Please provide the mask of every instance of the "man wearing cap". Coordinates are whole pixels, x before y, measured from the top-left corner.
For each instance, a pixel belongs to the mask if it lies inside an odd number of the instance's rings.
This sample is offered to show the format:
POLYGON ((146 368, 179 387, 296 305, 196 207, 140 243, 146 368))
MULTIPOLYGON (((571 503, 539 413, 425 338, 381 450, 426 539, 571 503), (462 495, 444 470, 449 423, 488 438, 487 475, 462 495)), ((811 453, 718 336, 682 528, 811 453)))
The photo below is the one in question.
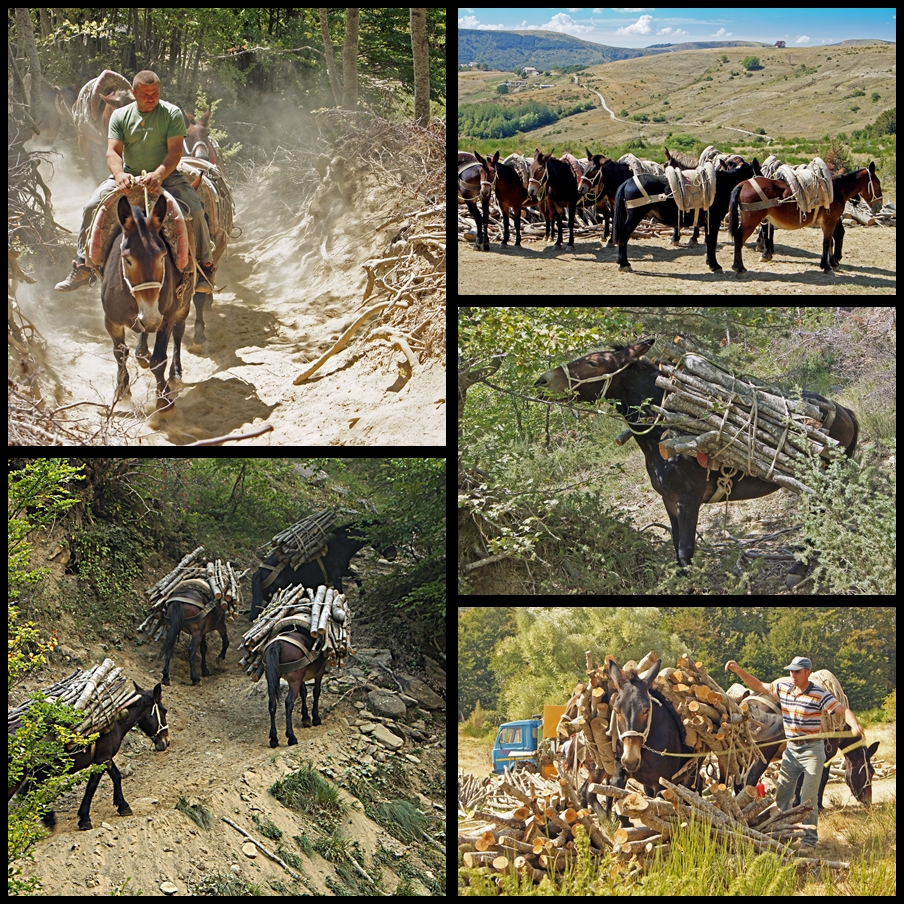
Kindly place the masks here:
POLYGON ((796 656, 785 669, 790 671, 790 677, 777 679, 767 686, 744 670, 733 659, 726 664, 726 670, 736 673, 745 684, 758 693, 769 695, 781 708, 787 745, 782 758, 776 790, 776 805, 782 811, 789 810, 798 778, 803 773, 801 801, 814 803, 814 808, 801 822, 807 828, 801 843, 805 846, 816 845, 818 808, 816 804, 825 756, 824 740, 807 737, 822 733, 821 712, 843 712, 846 721, 857 737, 863 736, 863 730, 853 712, 844 707, 831 693, 809 681, 812 668, 810 659, 796 656))

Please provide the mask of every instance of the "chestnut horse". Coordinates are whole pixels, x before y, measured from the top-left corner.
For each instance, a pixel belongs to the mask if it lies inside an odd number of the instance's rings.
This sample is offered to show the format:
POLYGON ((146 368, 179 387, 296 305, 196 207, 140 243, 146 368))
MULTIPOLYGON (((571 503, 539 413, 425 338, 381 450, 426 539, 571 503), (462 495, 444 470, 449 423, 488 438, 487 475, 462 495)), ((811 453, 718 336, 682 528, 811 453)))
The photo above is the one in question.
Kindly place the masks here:
POLYGON ((291 631, 280 634, 270 642, 266 651, 266 671, 270 720, 270 745, 272 749, 279 745, 275 721, 275 714, 280 692, 280 678, 285 677, 289 687, 285 705, 287 742, 290 747, 298 743, 292 724, 292 715, 296 698, 300 696, 302 705, 302 727, 320 726, 319 707, 322 679, 329 663, 325 649, 317 649, 316 643, 306 631, 291 631), (312 707, 313 723, 309 715, 307 707, 305 681, 314 679, 312 707), (304 663, 300 668, 295 665, 300 661, 304 663))
MULTIPOLYGON (((661 405, 665 391, 654 383, 660 370, 644 356, 656 339, 642 339, 633 346, 616 346, 612 352, 596 352, 548 371, 538 378, 535 384, 557 393, 571 392, 586 402, 606 398, 616 401, 618 411, 631 426, 634 437, 644 454, 648 473, 653 487, 663 498, 670 519, 672 536, 678 563, 683 570, 694 555, 696 526, 701 505, 711 501, 718 488, 719 472, 702 468, 695 458, 676 454, 664 460, 658 447, 666 428, 648 426, 656 417, 649 404, 661 405)), ((840 443, 849 457, 854 454, 860 427, 854 412, 836 403, 836 416, 827 435, 840 443)), ((730 501, 758 498, 774 492, 780 487, 771 482, 742 473, 731 479, 730 501)), ((822 396, 804 390, 803 398, 826 402, 822 396)), ((796 565, 792 572, 797 574, 801 571, 796 565)))
MULTIPOLYGON (((793 192, 786 182, 760 177, 743 183, 732 191, 729 208, 729 232, 734 237, 735 254, 732 269, 740 275, 747 272, 742 259, 743 246, 758 225, 765 220, 769 224, 782 229, 794 230, 806 227, 821 227, 823 234, 823 247, 820 267, 827 272, 837 267, 842 255, 844 228, 841 221, 846 202, 857 193, 867 200, 872 210, 876 211, 882 206, 882 191, 880 182, 875 173, 875 165, 872 161, 868 167, 846 174, 832 177, 833 200, 829 208, 819 207, 814 211, 805 214, 801 212, 793 197, 793 192), (749 182, 755 182, 773 206, 763 207, 762 197, 749 182)), ((771 238, 767 238, 763 260, 771 260, 771 238)))

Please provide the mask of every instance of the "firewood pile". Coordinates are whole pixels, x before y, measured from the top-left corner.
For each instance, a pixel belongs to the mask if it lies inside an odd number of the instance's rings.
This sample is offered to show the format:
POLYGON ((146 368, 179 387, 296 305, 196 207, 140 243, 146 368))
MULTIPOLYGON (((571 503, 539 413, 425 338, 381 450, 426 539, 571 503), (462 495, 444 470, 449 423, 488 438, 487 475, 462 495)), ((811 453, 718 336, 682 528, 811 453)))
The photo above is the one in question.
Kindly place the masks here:
POLYGON ((331 532, 335 525, 336 515, 327 509, 300 521, 273 537, 269 543, 259 549, 262 558, 276 552, 278 560, 288 562, 293 570, 323 554, 327 549, 331 532))
POLYGON ((591 857, 600 858, 606 855, 629 866, 628 876, 639 875, 658 853, 667 855, 675 827, 686 826, 691 819, 728 843, 741 836, 758 852, 771 851, 786 861, 849 868, 849 863, 799 857, 795 848, 805 829, 799 822, 812 807, 805 804, 781 813, 775 806, 774 796, 751 798, 746 788, 734 796, 722 784, 712 783, 705 797, 662 778, 663 797, 650 798, 640 791, 623 790, 606 785, 590 784, 589 791, 617 798, 617 812, 642 824, 613 831, 598 813, 582 807, 572 784, 565 776, 552 781, 534 774, 510 772, 481 781, 459 771, 459 846, 462 865, 493 875, 518 873, 539 882, 551 871, 560 878, 577 857, 575 838, 582 831, 589 839, 591 857))
MULTIPOLYGON (((695 661, 688 654, 678 658, 676 668, 660 668, 652 687, 661 693, 675 709, 683 726, 687 745, 699 753, 713 752, 724 763, 727 776, 741 776, 753 761, 762 757, 751 730, 750 717, 746 704, 738 705, 708 674, 702 662, 695 661)), ((603 767, 610 776, 614 774, 614 737, 610 736, 611 698, 616 689, 611 685, 607 663, 613 658, 606 656, 606 665, 594 670, 588 652, 587 667, 588 681, 578 685, 557 727, 557 736, 563 741, 579 731, 597 766, 603 767)), ((633 668, 641 675, 660 659, 655 651, 651 651, 640 663, 628 662, 623 669, 633 668)))
POLYGON ((840 444, 827 435, 835 413, 835 403, 795 398, 779 389, 746 376, 741 378, 722 370, 698 355, 685 354, 678 367, 661 364, 662 375, 656 379, 656 385, 667 391, 662 407, 652 406, 673 435, 660 444, 660 451, 665 459, 677 453, 711 458, 713 467, 723 466, 734 468, 799 493, 813 491, 799 480, 797 472, 802 463, 840 444))
MULTIPOLYGON (((95 732, 106 732, 114 723, 118 713, 138 698, 133 686, 122 674, 122 669, 115 666, 111 659, 105 659, 103 663, 86 671, 77 668, 72 674, 43 691, 46 700, 65 703, 84 713, 85 719, 74 729, 79 733, 86 736, 95 732)), ((8 732, 11 736, 20 727, 22 714, 35 703, 30 700, 8 712, 8 732)))
POLYGON ((340 667, 347 655, 355 653, 350 644, 350 631, 351 613, 344 594, 320 584, 316 590, 298 585, 285 588, 276 594, 242 639, 238 649, 246 651, 240 662, 256 683, 265 670, 265 650, 280 634, 296 631, 308 634, 314 641, 313 650, 324 649, 330 669, 338 660, 340 667))
POLYGON ((234 564, 228 561, 217 560, 204 562, 205 547, 198 547, 182 559, 175 569, 146 591, 149 600, 150 614, 139 627, 139 633, 154 633, 153 640, 160 639, 166 629, 165 615, 168 601, 181 591, 188 589, 200 590, 211 601, 215 600, 226 612, 226 622, 231 625, 242 603, 241 580, 247 572, 236 573, 234 564))

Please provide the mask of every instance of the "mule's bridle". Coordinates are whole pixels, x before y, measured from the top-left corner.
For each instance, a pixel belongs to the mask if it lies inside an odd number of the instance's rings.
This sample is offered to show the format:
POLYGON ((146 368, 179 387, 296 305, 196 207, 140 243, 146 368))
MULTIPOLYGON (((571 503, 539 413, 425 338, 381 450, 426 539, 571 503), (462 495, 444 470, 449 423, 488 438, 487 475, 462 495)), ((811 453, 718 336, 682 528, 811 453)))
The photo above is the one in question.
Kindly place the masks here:
POLYGON ((594 377, 580 379, 573 377, 570 372, 567 364, 560 365, 568 383, 568 387, 569 391, 573 391, 578 387, 587 383, 600 382, 606 381, 606 385, 599 397, 605 398, 613 378, 628 368, 634 362, 630 362, 619 369, 610 373, 604 374, 594 377))
MULTIPOLYGON (((617 711, 613 705, 612 715, 609 733, 611 738, 614 730, 618 740, 623 742, 623 739, 627 737, 641 737, 641 747, 645 746, 652 726, 652 707, 648 718, 646 729, 642 732, 627 730, 623 732, 619 730, 617 718, 617 711)), ((661 705, 660 701, 651 695, 649 695, 651 702, 661 705)))

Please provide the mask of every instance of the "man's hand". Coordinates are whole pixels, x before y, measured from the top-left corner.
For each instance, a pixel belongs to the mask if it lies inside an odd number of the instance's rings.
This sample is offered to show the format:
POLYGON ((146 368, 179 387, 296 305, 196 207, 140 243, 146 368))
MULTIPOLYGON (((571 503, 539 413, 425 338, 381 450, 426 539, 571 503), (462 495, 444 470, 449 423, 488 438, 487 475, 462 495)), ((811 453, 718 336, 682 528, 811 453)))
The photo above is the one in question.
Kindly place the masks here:
POLYGON ((133 176, 123 171, 117 174, 114 178, 118 189, 126 190, 132 187, 133 181, 133 176))
POLYGON ((730 672, 734 672, 739 664, 734 660, 729 660, 725 666, 725 670, 730 672))
POLYGON ((146 186, 149 191, 156 192, 160 190, 162 182, 162 178, 155 170, 143 176, 138 180, 140 184, 146 186))

